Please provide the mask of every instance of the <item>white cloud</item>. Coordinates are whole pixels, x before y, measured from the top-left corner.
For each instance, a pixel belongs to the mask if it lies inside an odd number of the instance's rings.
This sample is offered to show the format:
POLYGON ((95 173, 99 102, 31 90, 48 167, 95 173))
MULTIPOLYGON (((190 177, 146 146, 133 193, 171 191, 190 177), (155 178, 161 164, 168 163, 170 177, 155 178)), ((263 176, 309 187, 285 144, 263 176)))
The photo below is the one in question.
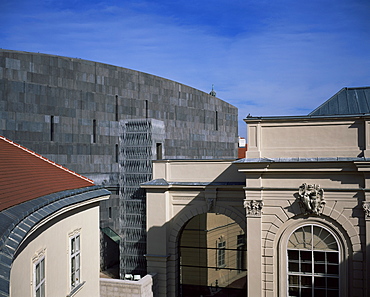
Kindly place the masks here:
MULTIPOLYGON (((304 7, 293 7, 296 16, 290 16, 289 12, 271 11, 265 19, 255 21, 264 25, 257 28, 238 28, 237 34, 218 34, 216 30, 211 30, 212 24, 201 24, 179 21, 180 15, 151 13, 148 9, 141 13, 136 5, 134 11, 131 6, 107 6, 102 3, 87 10, 40 10, 29 12, 15 12, 10 19, 17 20, 7 26, 3 48, 49 53, 88 59, 134 69, 165 77, 209 92, 213 83, 219 97, 239 108, 241 120, 249 113, 255 116, 305 114, 311 111, 344 86, 357 85, 369 85, 370 70, 369 49, 370 42, 366 32, 369 24, 356 17, 360 10, 355 6, 346 6, 344 10, 337 10, 332 15, 328 14, 329 7, 325 7, 318 11, 306 11, 322 5, 320 1, 304 7)), ((245 123, 240 126, 241 135, 245 134, 245 123)), ((274 5, 273 9, 279 9, 278 5, 274 5)), ((244 24, 252 25, 250 20, 244 24)))

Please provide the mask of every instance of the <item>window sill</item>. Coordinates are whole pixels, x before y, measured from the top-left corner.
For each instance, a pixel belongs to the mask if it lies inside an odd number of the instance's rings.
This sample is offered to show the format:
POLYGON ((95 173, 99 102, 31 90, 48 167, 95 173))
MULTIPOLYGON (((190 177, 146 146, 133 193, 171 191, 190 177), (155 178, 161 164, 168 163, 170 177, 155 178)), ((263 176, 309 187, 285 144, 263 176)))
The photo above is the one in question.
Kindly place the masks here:
POLYGON ((79 290, 80 292, 80 290, 86 282, 87 281, 83 281, 83 282, 79 284, 71 290, 71 292, 65 297, 71 297, 75 295, 79 290))

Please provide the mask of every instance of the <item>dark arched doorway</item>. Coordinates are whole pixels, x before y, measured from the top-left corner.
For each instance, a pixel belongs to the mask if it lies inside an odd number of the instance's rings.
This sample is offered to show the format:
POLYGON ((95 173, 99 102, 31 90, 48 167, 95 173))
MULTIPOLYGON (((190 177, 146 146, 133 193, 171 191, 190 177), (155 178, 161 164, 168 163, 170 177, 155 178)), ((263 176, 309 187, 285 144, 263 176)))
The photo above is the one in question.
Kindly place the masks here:
POLYGON ((180 293, 182 297, 207 296, 226 296, 231 297, 246 296, 246 241, 245 231, 233 220, 225 215, 212 213, 198 215, 189 220, 184 227, 181 233, 179 241, 180 269, 180 293))

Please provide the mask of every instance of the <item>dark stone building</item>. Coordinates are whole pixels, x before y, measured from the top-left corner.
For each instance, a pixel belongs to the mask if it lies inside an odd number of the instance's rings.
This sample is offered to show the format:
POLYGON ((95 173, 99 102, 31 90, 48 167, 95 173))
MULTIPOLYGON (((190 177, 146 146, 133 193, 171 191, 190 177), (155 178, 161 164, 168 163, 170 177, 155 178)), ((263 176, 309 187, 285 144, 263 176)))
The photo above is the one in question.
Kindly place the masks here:
MULTIPOLYGON (((145 200, 145 196, 131 189, 130 194, 127 185, 127 178, 137 182, 133 187, 138 187, 140 182, 151 179, 151 159, 198 159, 235 158, 237 153, 237 108, 217 98, 214 93, 208 94, 185 85, 160 77, 120 67, 84 60, 51 55, 5 50, 0 50, 0 134, 76 172, 92 179, 97 184, 102 184, 112 191, 111 199, 101 203, 101 228, 106 231, 107 240, 113 239, 121 244, 121 257, 132 257, 131 264, 121 264, 121 278, 126 273, 145 274, 145 268, 145 200), (133 252, 129 255, 123 255, 122 251, 127 245, 131 245, 130 251, 137 249, 137 253, 133 252), (138 216, 133 224, 127 216, 128 209, 138 216), (128 236, 125 232, 132 227, 134 238, 127 243, 128 236), (136 201, 136 207, 132 207, 128 200, 136 201), (140 131, 134 133, 138 126, 140 131), (114 236, 114 232, 120 236, 114 236)), ((103 266, 110 264, 103 261, 103 266)))

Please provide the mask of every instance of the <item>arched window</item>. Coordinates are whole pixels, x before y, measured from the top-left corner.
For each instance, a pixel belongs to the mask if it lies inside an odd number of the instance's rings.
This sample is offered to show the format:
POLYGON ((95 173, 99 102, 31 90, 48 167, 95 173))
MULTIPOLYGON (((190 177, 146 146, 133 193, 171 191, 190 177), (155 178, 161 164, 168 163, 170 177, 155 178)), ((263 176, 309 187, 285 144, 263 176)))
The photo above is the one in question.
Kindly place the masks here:
POLYGON ((339 296, 339 290, 340 286, 339 281, 340 277, 339 273, 340 253, 338 242, 334 235, 325 228, 313 224, 306 225, 295 230, 290 236, 287 247, 288 288, 288 296, 311 297, 334 297, 339 296))

